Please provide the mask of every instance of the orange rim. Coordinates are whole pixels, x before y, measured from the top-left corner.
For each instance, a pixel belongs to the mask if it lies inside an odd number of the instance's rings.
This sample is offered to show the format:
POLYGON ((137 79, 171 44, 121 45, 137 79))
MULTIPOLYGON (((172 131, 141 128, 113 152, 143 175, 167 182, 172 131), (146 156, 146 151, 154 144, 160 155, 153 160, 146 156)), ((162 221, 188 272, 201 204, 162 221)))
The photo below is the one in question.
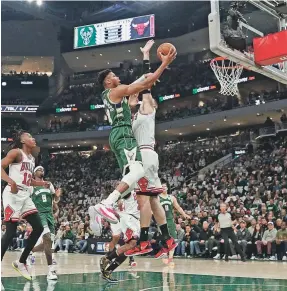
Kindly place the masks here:
MULTIPOLYGON (((222 61, 229 60, 225 57, 217 57, 213 59, 210 62, 211 65, 212 63, 215 67, 222 68, 222 66, 216 64, 215 61, 222 61)), ((238 65, 223 67, 226 69, 231 69, 244 67, 242 65, 236 64, 238 65)))

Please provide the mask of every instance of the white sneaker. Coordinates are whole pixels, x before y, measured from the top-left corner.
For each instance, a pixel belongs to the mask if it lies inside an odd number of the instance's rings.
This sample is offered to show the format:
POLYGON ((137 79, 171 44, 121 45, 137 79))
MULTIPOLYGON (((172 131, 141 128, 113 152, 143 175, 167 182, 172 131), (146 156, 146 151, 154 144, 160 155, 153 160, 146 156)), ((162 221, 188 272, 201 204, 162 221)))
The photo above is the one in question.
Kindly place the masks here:
POLYGON ((92 222, 96 220, 96 213, 97 213, 103 217, 106 220, 113 224, 117 224, 119 221, 119 216, 116 211, 113 207, 109 205, 105 205, 101 203, 97 204, 97 205, 89 207, 89 211, 90 221, 92 222))
POLYGON ((2 280, 1 282, 1 291, 4 291, 5 289, 2 283, 2 280))
POLYGON ((282 260, 285 261, 287 261, 287 256, 283 256, 282 260))
POLYGON ((68 253, 68 250, 64 250, 64 253, 68 253))
POLYGON ((49 267, 49 271, 47 276, 47 280, 56 280, 58 279, 56 271, 54 266, 52 265, 50 266, 49 267))
POLYGON ((251 260, 255 260, 257 258, 253 255, 252 254, 251 260))
POLYGON ((28 271, 27 266, 26 264, 20 263, 19 261, 15 261, 12 263, 12 267, 17 271, 26 279, 30 281, 32 280, 31 276, 28 271))
POLYGON ((238 256, 236 255, 232 255, 234 256, 229 256, 229 259, 236 260, 238 259, 238 256))
POLYGON ((276 257, 274 256, 272 256, 268 259, 273 261, 276 260, 276 257))
POLYGON ((217 260, 220 259, 220 254, 218 254, 214 257, 212 258, 215 259, 217 260))

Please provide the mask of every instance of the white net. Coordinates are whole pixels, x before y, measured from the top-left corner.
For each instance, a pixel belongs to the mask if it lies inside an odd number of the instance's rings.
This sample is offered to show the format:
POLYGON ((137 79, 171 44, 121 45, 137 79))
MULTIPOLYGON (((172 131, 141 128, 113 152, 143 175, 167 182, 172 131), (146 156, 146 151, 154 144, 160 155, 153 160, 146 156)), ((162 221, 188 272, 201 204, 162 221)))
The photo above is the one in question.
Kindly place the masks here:
POLYGON ((239 94, 238 87, 238 82, 240 78, 243 69, 243 65, 237 64, 232 61, 222 57, 221 57, 213 59, 210 63, 210 65, 218 80, 220 82, 221 88, 219 93, 225 95, 229 95, 234 96, 239 94))

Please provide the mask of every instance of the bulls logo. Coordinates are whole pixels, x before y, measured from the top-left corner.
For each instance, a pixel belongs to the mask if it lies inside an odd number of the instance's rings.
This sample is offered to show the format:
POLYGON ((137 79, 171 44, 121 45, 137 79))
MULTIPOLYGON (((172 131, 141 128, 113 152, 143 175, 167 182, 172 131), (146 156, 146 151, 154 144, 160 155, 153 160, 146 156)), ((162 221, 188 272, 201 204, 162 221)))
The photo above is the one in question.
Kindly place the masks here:
POLYGON ((142 177, 138 182, 138 185, 141 192, 147 192, 148 185, 149 183, 147 178, 146 177, 142 177))
POLYGON ((143 35, 146 27, 148 27, 149 23, 149 21, 148 21, 144 23, 134 24, 132 24, 132 27, 136 30, 138 35, 141 36, 143 35))
POLYGON ((4 220, 6 221, 10 221, 11 218, 15 211, 9 206, 11 205, 9 205, 5 208, 4 215, 4 220))

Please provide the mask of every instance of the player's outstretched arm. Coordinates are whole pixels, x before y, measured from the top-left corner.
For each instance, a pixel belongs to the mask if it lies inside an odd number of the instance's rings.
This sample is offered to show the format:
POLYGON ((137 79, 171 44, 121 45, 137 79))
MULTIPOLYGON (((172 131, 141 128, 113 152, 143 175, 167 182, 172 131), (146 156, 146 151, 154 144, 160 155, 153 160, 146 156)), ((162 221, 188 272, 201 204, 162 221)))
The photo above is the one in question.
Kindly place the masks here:
POLYGON ((31 179, 31 184, 29 185, 34 186, 42 186, 48 188, 50 188, 50 182, 46 181, 37 181, 33 179, 31 179))
POLYGON ((182 215, 186 218, 189 219, 191 219, 191 217, 185 213, 183 209, 182 209, 178 203, 176 198, 173 196, 172 195, 173 204, 174 208, 182 215))
POLYGON ((162 61, 162 63, 158 69, 153 73, 147 74, 145 80, 141 82, 128 85, 119 85, 118 87, 111 89, 110 96, 111 101, 117 103, 121 102, 121 101, 123 97, 131 95, 136 94, 146 89, 148 89, 152 87, 152 86, 159 78, 171 62, 175 59, 176 55, 176 50, 171 49, 167 55, 161 55, 162 61))
POLYGON ((13 163, 17 161, 17 158, 19 154, 19 151, 16 149, 12 149, 7 153, 6 157, 2 159, 1 164, 1 179, 8 183, 11 187, 11 192, 15 194, 18 192, 17 186, 14 180, 13 180, 9 177, 5 171, 6 168, 13 163))

